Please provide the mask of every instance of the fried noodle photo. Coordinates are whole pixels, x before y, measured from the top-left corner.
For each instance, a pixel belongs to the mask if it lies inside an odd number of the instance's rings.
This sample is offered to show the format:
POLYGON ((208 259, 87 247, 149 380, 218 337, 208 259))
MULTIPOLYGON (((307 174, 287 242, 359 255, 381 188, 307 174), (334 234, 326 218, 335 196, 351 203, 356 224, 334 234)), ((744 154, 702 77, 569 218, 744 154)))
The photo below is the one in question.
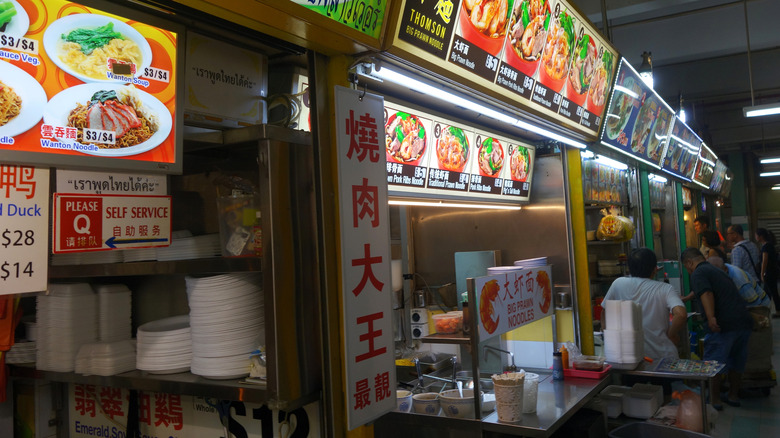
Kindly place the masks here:
POLYGON ((66 126, 78 128, 77 141, 83 144, 92 144, 83 138, 83 129, 94 129, 114 132, 116 137, 115 144, 94 143, 97 147, 114 149, 134 146, 142 143, 149 139, 158 129, 157 118, 147 110, 140 100, 130 87, 124 87, 118 93, 112 90, 96 92, 85 104, 80 103, 69 113, 66 126))
POLYGON ((443 130, 440 138, 438 139, 436 147, 436 153, 440 169, 462 172, 469 157, 469 147, 468 142, 462 129, 453 126, 449 126, 443 130))
POLYGON ((424 152, 426 144, 425 139, 425 129, 417 117, 404 112, 399 111, 388 119, 388 123, 386 126, 386 150, 388 155, 398 162, 403 163, 410 163, 419 159, 424 152))
POLYGON ((74 71, 94 79, 106 79, 108 70, 108 58, 112 59, 121 63, 140 65, 142 61, 142 55, 141 50, 136 43, 113 29, 114 24, 109 21, 106 25, 96 28, 77 28, 66 34, 61 35, 58 58, 74 71))
POLYGON ((22 101, 20 96, 10 87, 1 81, 0 82, 0 126, 3 126, 20 114, 22 101))
POLYGON ((505 34, 508 14, 508 0, 464 0, 464 5, 470 21, 476 30, 491 38, 497 38, 501 37, 505 34))
POLYGON ((511 25, 510 38, 512 47, 518 56, 527 61, 536 61, 540 56, 545 44, 546 40, 550 17, 547 6, 546 0, 525 0, 514 10, 511 25))

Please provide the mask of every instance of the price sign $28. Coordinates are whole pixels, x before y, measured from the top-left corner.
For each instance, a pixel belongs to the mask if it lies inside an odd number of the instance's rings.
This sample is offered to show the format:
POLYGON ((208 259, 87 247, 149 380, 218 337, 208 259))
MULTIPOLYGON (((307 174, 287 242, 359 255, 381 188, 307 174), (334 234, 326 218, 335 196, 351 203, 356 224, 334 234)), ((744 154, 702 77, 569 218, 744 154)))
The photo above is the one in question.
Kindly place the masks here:
POLYGON ((7 249, 10 246, 31 246, 35 244, 34 230, 15 230, 5 229, 0 236, 0 245, 7 249))

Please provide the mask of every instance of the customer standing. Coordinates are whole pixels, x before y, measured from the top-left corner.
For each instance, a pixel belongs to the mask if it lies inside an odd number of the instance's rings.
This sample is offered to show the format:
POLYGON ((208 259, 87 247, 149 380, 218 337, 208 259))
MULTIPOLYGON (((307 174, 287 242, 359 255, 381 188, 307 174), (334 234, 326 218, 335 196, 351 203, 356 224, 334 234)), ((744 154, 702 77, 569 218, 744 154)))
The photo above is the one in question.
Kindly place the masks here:
POLYGON ((707 257, 711 247, 709 246, 704 238, 703 233, 709 231, 709 217, 705 215, 700 215, 695 218, 693 224, 694 230, 700 238, 701 247, 700 248, 701 253, 706 257, 707 257))
POLYGON ((744 239, 743 234, 743 228, 739 225, 731 225, 727 231, 727 237, 732 244, 731 259, 731 264, 742 269, 754 278, 760 283, 762 279, 760 272, 760 253, 758 247, 751 241, 744 239))
POLYGON ((682 264, 691 276, 692 290, 701 302, 707 321, 707 327, 710 332, 705 339, 703 360, 715 360, 726 365, 721 373, 712 380, 711 402, 716 409, 722 409, 720 390, 723 376, 728 374, 729 386, 728 397, 722 401, 734 407, 741 405, 738 397, 741 379, 747 361, 748 349, 748 341, 752 330, 753 322, 745 303, 735 285, 726 273, 707 262, 697 248, 687 248, 681 255, 682 264))
POLYGON ((780 318, 780 296, 778 296, 778 290, 777 283, 778 275, 777 254, 775 244, 775 238, 772 232, 764 228, 757 228, 755 235, 756 239, 761 248, 761 254, 760 271, 764 289, 769 295, 775 306, 775 311, 774 318, 780 318))

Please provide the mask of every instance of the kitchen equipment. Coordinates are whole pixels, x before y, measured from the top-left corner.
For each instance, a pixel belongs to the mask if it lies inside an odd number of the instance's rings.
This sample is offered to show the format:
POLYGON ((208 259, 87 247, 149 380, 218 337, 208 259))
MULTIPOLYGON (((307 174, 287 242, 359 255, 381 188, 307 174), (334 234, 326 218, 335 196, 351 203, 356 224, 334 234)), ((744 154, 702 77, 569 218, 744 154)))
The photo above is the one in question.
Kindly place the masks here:
POLYGON ((569 292, 558 292, 557 295, 558 308, 564 309, 569 308, 572 306, 571 301, 571 296, 569 292))
POLYGON ((474 413, 474 391, 470 389, 462 389, 463 395, 461 398, 458 388, 441 392, 439 399, 441 407, 447 417, 458 418, 467 418, 471 419, 475 418, 474 413))
POLYGON ((419 339, 423 337, 428 336, 429 332, 429 326, 426 322, 422 324, 411 324, 411 329, 412 339, 419 339))
POLYGON ((438 415, 440 409, 439 394, 437 393, 427 392, 429 393, 414 394, 412 404, 413 411, 416 413, 432 415, 438 415))
POLYGON ((413 295, 414 297, 414 307, 419 308, 425 308, 426 306, 426 302, 425 291, 421 289, 420 290, 416 290, 413 295))
POLYGON ((396 411, 403 412, 410 412, 412 405, 412 392, 407 390, 397 390, 397 406, 396 411))
POLYGON ((411 323, 416 324, 422 324, 428 322, 428 313, 427 309, 423 308, 413 308, 410 312, 411 323))

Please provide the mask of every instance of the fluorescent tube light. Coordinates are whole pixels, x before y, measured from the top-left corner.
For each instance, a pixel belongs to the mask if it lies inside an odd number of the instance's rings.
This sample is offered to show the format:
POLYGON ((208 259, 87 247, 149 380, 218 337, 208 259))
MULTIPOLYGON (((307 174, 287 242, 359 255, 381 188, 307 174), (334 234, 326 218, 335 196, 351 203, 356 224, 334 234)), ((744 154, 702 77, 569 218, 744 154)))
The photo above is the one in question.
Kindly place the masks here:
POLYGON ((583 159, 590 159, 595 157, 595 155, 592 151, 588 150, 584 150, 580 152, 582 160, 583 159))
POLYGON ((628 169, 628 165, 602 155, 598 155, 595 160, 597 162, 604 165, 620 170, 624 170, 628 169))
POLYGON ((771 190, 780 190, 780 186, 778 185, 776 185, 772 187, 771 190))
POLYGON ((780 157, 776 158, 769 158, 761 159, 760 162, 761 164, 765 164, 780 163, 780 157))
POLYGON ((686 113, 684 109, 682 108, 681 107, 678 116, 678 118, 684 123, 686 123, 686 113))
POLYGON ((664 177, 659 175, 653 174, 649 174, 648 177, 649 180, 658 182, 665 183, 668 181, 667 178, 664 177))
POLYGON ((614 91, 620 91, 626 94, 635 99, 639 99, 639 95, 631 89, 628 88, 621 85, 617 85, 614 87, 614 91))
POLYGON ((743 112, 745 117, 755 117, 780 114, 780 102, 768 104, 758 105, 743 108, 743 112))
POLYGON ((760 177, 765 177, 780 176, 780 171, 774 171, 772 172, 766 172, 760 173, 760 177))
POLYGON ((408 87, 413 90, 478 113, 494 119, 535 133, 542 136, 582 149, 587 148, 584 143, 571 139, 540 127, 526 122, 504 113, 471 100, 462 97, 437 87, 432 86, 416 79, 383 66, 381 69, 372 71, 372 75, 380 79, 384 80, 408 87))
POLYGON ((391 200, 387 201, 389 205, 409 206, 446 207, 453 207, 483 209, 514 210, 521 210, 522 206, 514 205, 490 204, 480 204, 462 203, 439 201, 424 201, 402 200, 391 200))

